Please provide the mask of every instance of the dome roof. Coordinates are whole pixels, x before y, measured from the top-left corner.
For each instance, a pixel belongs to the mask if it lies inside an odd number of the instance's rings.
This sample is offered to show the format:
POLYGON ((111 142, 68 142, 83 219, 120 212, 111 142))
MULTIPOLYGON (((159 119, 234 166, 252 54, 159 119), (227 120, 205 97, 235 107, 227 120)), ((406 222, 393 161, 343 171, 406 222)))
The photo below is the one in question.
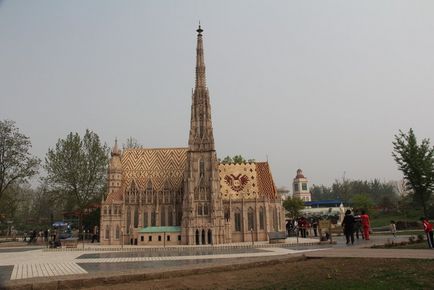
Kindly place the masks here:
POLYGON ((303 176, 303 171, 300 169, 298 169, 297 172, 297 174, 295 178, 297 179, 301 178, 305 178, 304 174, 303 176))

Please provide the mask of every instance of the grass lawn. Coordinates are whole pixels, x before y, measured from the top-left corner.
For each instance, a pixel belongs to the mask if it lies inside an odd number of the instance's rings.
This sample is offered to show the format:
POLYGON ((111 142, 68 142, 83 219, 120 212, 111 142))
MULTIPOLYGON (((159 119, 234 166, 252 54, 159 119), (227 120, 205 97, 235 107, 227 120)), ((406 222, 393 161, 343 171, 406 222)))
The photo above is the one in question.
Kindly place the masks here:
POLYGON ((257 266, 245 269, 222 271, 188 275, 155 280, 140 281, 123 284, 98 286, 93 288, 102 290, 117 289, 126 289, 130 290, 141 289, 254 289, 433 289, 434 281, 434 260, 393 259, 341 258, 319 258, 296 261, 285 260, 268 265, 257 266))
POLYGON ((387 226, 389 225, 391 220, 394 220, 395 222, 399 221, 403 221, 414 222, 419 220, 421 214, 419 213, 408 214, 406 217, 405 215, 398 213, 392 212, 390 213, 375 213, 371 215, 371 220, 370 220, 372 228, 373 227, 378 227, 387 226))

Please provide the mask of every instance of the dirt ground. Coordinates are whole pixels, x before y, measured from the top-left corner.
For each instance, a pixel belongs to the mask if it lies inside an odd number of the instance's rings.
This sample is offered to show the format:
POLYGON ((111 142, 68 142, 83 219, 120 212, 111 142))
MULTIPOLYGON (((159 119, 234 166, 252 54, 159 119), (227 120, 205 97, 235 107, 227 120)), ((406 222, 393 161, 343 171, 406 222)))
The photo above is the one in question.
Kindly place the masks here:
POLYGON ((379 259, 333 258, 322 258, 318 259, 308 259, 300 261, 286 261, 269 265, 244 269, 192 275, 167 279, 150 280, 113 285, 106 285, 87 289, 98 289, 102 290, 117 289, 126 289, 130 290, 141 289, 434 289, 434 260, 379 259))

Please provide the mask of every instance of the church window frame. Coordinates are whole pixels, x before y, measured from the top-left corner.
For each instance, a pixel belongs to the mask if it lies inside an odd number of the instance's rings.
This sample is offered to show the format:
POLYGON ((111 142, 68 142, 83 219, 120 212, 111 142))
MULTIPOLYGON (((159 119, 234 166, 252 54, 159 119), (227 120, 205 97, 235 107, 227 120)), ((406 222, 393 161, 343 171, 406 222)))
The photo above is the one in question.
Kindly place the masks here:
POLYGON ((261 206, 259 210, 259 226, 260 230, 264 230, 265 228, 265 214, 264 207, 261 206))
POLYGON ((248 210, 247 214, 248 222, 248 228, 249 232, 250 230, 254 230, 257 228, 255 228, 254 211, 252 207, 249 207, 248 210))
POLYGON ((106 225, 105 230, 105 239, 108 240, 110 239, 110 229, 109 225, 106 225))
POLYGON ((151 226, 155 227, 156 225, 157 218, 157 214, 155 210, 152 210, 151 215, 151 226))
POLYGON ((139 220, 139 211, 137 207, 134 208, 133 224, 134 228, 138 228, 139 220))
POLYGON ((277 208, 274 208, 273 211, 273 229, 274 231, 278 231, 279 230, 278 223, 278 215, 277 208))
POLYGON ((224 217, 226 221, 229 221, 230 219, 230 208, 229 206, 225 206, 224 209, 224 217))
POLYGON ((241 212, 239 208, 236 208, 234 214, 234 228, 236 232, 241 232, 242 228, 241 226, 242 224, 242 217, 241 212))
POLYGON ((127 233, 130 234, 131 222, 131 207, 127 207, 127 213, 126 217, 127 221, 126 226, 127 224, 127 233))
POLYGON ((120 228, 118 224, 116 227, 115 235, 115 239, 118 240, 120 239, 120 228))
POLYGON ((160 226, 166 226, 166 209, 163 205, 163 207, 161 207, 160 214, 160 226))
POLYGON ((143 221, 143 227, 148 227, 148 212, 145 210, 143 213, 142 219, 143 221))

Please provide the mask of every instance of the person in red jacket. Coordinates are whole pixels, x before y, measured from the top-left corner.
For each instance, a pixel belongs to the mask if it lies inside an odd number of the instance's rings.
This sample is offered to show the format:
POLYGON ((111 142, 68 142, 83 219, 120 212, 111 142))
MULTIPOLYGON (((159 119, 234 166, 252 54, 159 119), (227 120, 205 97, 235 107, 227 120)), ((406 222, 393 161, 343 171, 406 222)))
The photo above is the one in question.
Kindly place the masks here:
POLYGON ((369 240, 370 238, 370 222, 368 214, 367 215, 365 211, 362 211, 361 220, 363 231, 363 236, 365 240, 369 240))
POLYGON ((427 236, 427 240, 429 248, 434 249, 434 244, 433 231, 433 227, 432 225, 426 217, 421 217, 420 220, 422 221, 424 228, 424 230, 427 236))

